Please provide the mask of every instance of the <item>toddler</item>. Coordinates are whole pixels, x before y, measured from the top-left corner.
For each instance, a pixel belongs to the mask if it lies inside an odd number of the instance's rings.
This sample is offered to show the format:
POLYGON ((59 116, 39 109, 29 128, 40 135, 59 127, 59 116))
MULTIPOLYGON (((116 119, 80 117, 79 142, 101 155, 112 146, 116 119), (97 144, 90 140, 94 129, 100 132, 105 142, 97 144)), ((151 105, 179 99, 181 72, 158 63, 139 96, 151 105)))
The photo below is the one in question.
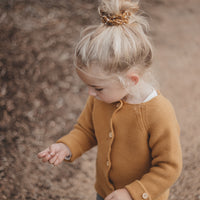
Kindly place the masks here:
POLYGON ((100 25, 87 27, 81 34, 81 38, 76 47, 75 56, 75 61, 76 71, 81 80, 88 86, 89 96, 85 107, 72 131, 58 140, 57 142, 38 154, 39 158, 56 166, 64 160, 71 162, 93 147, 98 145, 96 165, 96 181, 95 186, 97 193, 97 200, 168 200, 169 189, 177 179, 181 172, 182 162, 180 142, 179 136, 180 132, 179 127, 172 105, 151 83, 149 70, 152 60, 152 48, 147 34, 148 28, 148 23, 138 7, 138 3, 130 0, 102 0, 99 8, 99 12, 102 22, 100 25))

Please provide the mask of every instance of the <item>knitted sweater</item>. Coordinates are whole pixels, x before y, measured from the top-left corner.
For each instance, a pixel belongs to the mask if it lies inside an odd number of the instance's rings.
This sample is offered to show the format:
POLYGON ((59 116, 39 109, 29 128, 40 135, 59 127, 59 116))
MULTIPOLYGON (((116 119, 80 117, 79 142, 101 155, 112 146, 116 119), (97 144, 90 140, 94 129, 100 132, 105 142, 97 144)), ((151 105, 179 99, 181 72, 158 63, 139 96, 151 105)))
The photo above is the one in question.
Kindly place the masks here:
POLYGON ((70 149, 72 153, 71 162, 86 151, 98 144, 98 148, 96 166, 96 182, 95 187, 98 194, 104 198, 113 191, 120 188, 126 188, 134 200, 140 200, 144 199, 155 200, 167 200, 170 186, 176 181, 181 172, 182 162, 181 150, 179 136, 180 131, 174 111, 169 101, 158 92, 158 96, 147 102, 139 104, 129 104, 123 101, 117 102, 112 104, 108 104, 96 99, 93 97, 89 97, 86 105, 79 118, 77 123, 72 131, 57 141, 66 144, 70 149))

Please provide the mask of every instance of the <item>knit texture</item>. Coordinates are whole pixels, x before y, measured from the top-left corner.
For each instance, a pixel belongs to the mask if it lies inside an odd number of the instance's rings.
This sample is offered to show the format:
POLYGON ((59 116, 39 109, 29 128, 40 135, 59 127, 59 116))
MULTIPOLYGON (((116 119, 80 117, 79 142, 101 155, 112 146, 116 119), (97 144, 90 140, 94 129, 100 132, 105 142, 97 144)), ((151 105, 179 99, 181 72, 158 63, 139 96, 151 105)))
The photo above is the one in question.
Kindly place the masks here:
POLYGON ((170 186, 176 181, 180 174, 182 166, 182 160, 180 142, 179 136, 180 132, 179 126, 172 106, 170 102, 158 92, 158 96, 147 102, 139 104, 129 104, 123 101, 117 102, 112 104, 108 104, 98 100, 93 97, 89 97, 85 107, 72 131, 57 141, 66 144, 70 149, 72 153, 71 162, 80 156, 86 151, 98 144, 97 160, 96 165, 96 182, 95 187, 98 194, 104 198, 113 191, 120 188, 126 188, 134 200, 140 200, 144 199, 155 200, 167 200, 170 186))

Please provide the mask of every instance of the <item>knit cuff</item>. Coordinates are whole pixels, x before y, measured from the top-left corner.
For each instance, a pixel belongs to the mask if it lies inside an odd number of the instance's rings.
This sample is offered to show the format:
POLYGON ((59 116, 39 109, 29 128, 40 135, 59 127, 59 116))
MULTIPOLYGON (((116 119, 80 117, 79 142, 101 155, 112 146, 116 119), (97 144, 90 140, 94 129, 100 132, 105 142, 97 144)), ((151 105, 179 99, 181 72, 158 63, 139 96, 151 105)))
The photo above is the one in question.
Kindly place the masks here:
POLYGON ((137 180, 130 184, 125 186, 125 187, 128 191, 133 199, 134 200, 152 200, 150 195, 148 193, 144 186, 141 182, 137 180))

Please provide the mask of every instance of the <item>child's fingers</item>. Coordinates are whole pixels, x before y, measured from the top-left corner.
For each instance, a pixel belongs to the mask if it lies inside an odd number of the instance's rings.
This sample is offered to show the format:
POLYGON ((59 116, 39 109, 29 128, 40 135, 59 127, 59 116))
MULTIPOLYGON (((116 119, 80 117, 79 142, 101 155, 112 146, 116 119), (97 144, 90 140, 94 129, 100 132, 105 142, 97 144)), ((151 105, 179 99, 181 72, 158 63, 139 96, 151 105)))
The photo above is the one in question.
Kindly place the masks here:
POLYGON ((106 200, 111 200, 113 197, 113 192, 109 194, 105 199, 106 200))
POLYGON ((54 144, 52 144, 49 148, 49 154, 52 156, 56 155, 56 147, 55 149, 56 145, 54 144))
POLYGON ((42 158, 48 154, 49 148, 45 149, 45 150, 38 153, 38 158, 42 158))
POLYGON ((38 154, 38 158, 42 158, 46 156, 48 153, 49 152, 41 152, 39 153, 38 154))
POLYGON ((58 157, 58 154, 56 154, 56 155, 50 158, 49 161, 50 164, 54 164, 58 157))
POLYGON ((45 162, 49 161, 53 156, 52 156, 48 153, 47 155, 43 157, 42 161, 45 162))
POLYGON ((59 164, 64 160, 65 156, 63 155, 59 155, 55 161, 54 164, 55 166, 59 164))

